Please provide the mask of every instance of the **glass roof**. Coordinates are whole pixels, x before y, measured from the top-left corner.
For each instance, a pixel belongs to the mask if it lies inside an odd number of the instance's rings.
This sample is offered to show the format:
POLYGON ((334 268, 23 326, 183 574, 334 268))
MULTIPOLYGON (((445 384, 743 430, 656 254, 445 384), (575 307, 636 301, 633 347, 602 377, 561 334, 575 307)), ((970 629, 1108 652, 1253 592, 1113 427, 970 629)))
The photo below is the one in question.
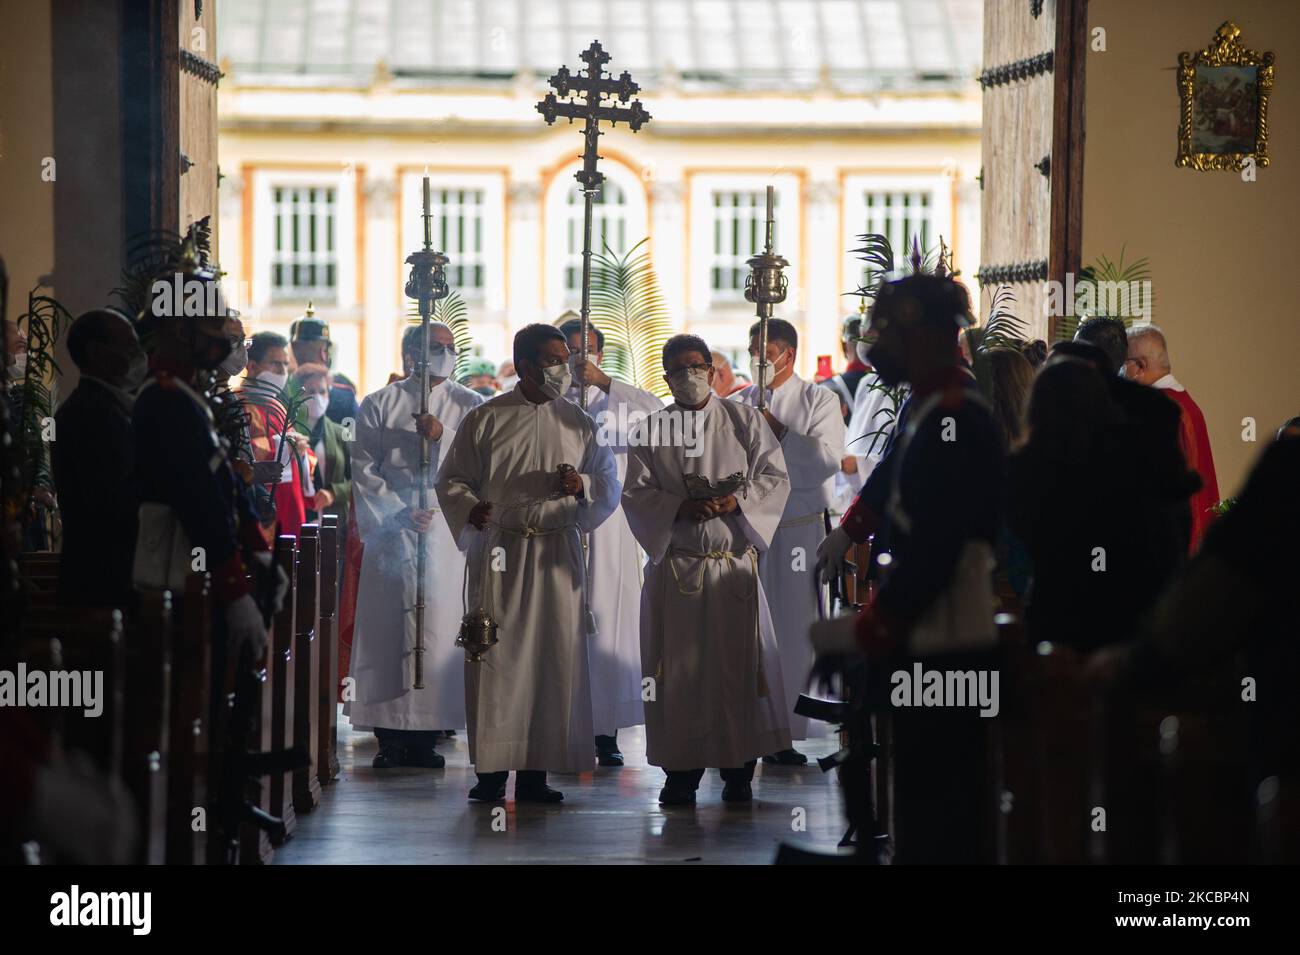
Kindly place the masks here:
POLYGON ((253 84, 320 85, 366 84, 382 61, 400 85, 503 85, 521 73, 547 78, 562 64, 582 69, 578 54, 597 38, 611 55, 614 73, 626 70, 647 90, 670 81, 687 90, 808 89, 826 81, 844 92, 968 86, 978 71, 981 53, 983 0, 218 0, 218 52, 230 62, 239 82, 253 84))

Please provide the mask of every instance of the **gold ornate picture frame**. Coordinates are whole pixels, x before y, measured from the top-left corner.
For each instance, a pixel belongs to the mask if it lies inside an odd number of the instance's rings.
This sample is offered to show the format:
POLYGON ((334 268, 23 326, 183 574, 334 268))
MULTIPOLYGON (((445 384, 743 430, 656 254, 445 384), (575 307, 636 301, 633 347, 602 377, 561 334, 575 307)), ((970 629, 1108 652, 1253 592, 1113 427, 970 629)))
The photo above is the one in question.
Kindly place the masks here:
POLYGON ((1224 21, 1208 47, 1193 53, 1180 52, 1177 79, 1181 105, 1177 165, 1198 170, 1241 170, 1251 159, 1257 167, 1269 166, 1267 106, 1273 85, 1274 53, 1250 50, 1239 40, 1241 30, 1231 21, 1224 21))

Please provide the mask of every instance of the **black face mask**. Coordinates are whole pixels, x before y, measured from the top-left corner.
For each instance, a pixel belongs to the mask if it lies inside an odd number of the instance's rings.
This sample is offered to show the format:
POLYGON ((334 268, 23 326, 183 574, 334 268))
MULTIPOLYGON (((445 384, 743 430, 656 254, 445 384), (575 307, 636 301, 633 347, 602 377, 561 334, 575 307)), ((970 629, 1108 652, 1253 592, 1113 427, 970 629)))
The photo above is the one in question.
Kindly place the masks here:
POLYGON ((882 348, 878 340, 867 351, 868 362, 885 385, 891 387, 898 385, 904 380, 906 370, 902 363, 882 348))

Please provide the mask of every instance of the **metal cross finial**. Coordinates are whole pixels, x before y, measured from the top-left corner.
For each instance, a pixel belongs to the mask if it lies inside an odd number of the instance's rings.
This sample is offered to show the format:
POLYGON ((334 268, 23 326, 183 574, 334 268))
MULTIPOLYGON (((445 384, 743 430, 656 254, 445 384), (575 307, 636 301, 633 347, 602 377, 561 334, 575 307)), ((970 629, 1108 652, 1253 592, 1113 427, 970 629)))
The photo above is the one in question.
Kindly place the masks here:
POLYGON ((550 126, 558 118, 584 121, 585 143, 582 168, 575 175, 586 192, 594 193, 604 178, 597 168, 597 140, 600 135, 599 122, 606 121, 613 125, 625 121, 635 133, 651 118, 638 100, 633 100, 628 108, 605 104, 605 98, 610 97, 626 104, 640 89, 625 70, 617 79, 605 74, 603 67, 611 58, 598 41, 594 41, 580 56, 587 67, 585 73, 573 74, 563 65, 548 81, 555 92, 549 94, 535 106, 550 126), (572 101, 558 98, 562 98, 574 95, 572 101))
MULTIPOLYGON (((580 360, 584 366, 588 358, 592 241, 593 200, 604 177, 597 169, 599 128, 601 120, 613 125, 625 121, 635 133, 651 118, 637 99, 628 106, 605 103, 607 96, 626 104, 640 89, 625 70, 617 79, 605 74, 603 67, 610 58, 597 39, 580 55, 587 68, 585 75, 574 75, 563 65, 548 81, 555 92, 547 94, 535 107, 550 126, 559 118, 584 120, 583 167, 574 175, 584 189, 584 235, 580 320, 580 360), (572 100, 557 99, 563 97, 575 96, 572 100)), ((587 390, 584 386, 579 393, 579 405, 586 410, 587 390)))

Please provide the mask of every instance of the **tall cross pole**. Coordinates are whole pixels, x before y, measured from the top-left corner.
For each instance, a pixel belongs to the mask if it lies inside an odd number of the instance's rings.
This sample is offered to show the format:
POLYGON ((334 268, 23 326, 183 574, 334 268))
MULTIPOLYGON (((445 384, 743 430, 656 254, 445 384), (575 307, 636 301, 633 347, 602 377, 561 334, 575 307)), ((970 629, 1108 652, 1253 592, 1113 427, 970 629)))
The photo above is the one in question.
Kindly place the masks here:
MULTIPOLYGON (((651 118, 638 99, 626 107, 606 103, 606 98, 616 98, 619 103, 627 103, 640 89, 625 70, 616 80, 602 68, 611 58, 595 39, 580 57, 588 65, 585 74, 573 75, 563 65, 548 82, 554 90, 535 106, 550 126, 558 118, 584 121, 583 167, 575 174, 584 191, 584 238, 580 319, 581 325, 580 361, 585 365, 588 357, 593 211, 594 199, 604 178, 597 168, 599 123, 606 120, 612 125, 625 121, 635 133, 651 118)), ((579 388, 579 404, 585 411, 587 404, 587 387, 579 388)))
MULTIPOLYGON (((429 364, 430 326, 435 302, 447 297, 449 289, 446 283, 445 268, 449 261, 446 255, 432 248, 432 216, 430 208, 430 184, 427 174, 423 181, 423 248, 407 257, 406 261, 411 267, 404 294, 417 301, 421 324, 422 343, 418 368, 421 383, 420 396, 420 415, 427 415, 429 410, 430 378, 429 364)), ((426 605, 426 575, 427 553, 424 533, 416 532, 416 566, 417 578, 415 610, 414 689, 423 689, 424 635, 424 621, 426 605)), ((428 509, 428 491, 431 451, 429 439, 421 435, 421 448, 418 489, 418 508, 423 511, 428 509)))

